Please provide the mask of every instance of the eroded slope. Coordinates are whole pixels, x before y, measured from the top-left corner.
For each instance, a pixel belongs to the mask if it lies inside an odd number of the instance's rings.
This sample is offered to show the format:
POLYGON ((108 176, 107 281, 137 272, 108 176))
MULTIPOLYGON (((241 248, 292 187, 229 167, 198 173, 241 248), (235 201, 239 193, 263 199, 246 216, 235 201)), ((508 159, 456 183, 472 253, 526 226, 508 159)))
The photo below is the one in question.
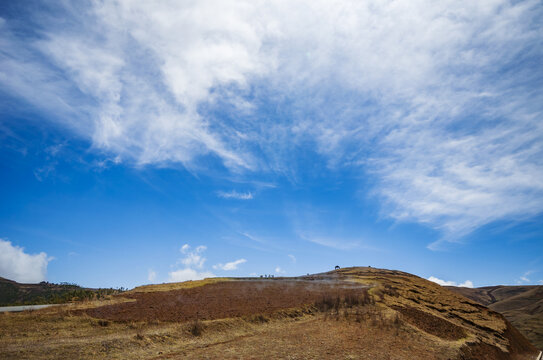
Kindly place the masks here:
POLYGON ((461 294, 475 301, 487 306, 491 309, 501 313, 538 348, 543 349, 543 286, 491 286, 493 287, 471 288, 465 288, 449 287, 450 290, 461 294))

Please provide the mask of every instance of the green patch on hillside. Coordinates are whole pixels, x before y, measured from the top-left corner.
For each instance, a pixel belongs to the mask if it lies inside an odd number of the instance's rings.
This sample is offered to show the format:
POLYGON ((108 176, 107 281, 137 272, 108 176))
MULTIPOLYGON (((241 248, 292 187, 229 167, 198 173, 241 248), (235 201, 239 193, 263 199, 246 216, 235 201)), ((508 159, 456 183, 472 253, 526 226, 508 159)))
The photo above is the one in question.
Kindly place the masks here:
POLYGON ((77 301, 100 299, 104 297, 122 292, 124 289, 103 288, 95 289, 83 288, 75 284, 62 283, 58 284, 43 282, 36 284, 22 284, 12 281, 6 279, 0 278, 0 306, 30 305, 49 304, 58 304, 77 301))

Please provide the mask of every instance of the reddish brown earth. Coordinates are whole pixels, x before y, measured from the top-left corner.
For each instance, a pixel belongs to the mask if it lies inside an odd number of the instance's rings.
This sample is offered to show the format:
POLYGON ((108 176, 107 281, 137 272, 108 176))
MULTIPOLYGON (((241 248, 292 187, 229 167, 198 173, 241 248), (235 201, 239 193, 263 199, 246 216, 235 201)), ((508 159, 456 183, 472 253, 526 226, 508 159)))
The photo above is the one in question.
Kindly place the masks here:
POLYGON ((406 321, 416 327, 428 333, 443 339, 452 340, 458 340, 463 338, 467 335, 463 328, 450 322, 450 321, 432 315, 427 312, 411 307, 401 307, 397 306, 393 308, 401 313, 406 321))
POLYGON ((135 293, 123 295, 137 301, 89 309, 85 312, 92 317, 117 321, 175 321, 206 320, 226 318, 257 314, 271 314, 279 310, 298 307, 315 303, 325 296, 339 297, 354 296, 358 297, 367 293, 367 287, 361 284, 331 281, 327 280, 303 280, 272 279, 268 280, 249 280, 221 282, 204 286, 170 291, 135 293))

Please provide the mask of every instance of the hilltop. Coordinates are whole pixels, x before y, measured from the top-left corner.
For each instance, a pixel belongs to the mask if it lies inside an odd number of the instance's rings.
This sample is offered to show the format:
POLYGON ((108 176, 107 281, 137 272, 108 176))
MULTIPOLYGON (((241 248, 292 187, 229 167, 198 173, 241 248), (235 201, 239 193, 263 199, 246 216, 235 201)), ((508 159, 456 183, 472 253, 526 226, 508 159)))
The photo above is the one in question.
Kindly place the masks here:
POLYGON ((309 358, 404 359, 534 359, 539 351, 501 315, 476 302, 429 281, 404 272, 371 268, 355 267, 302 277, 265 279, 255 278, 221 278, 172 284, 143 286, 112 297, 104 302, 95 301, 84 305, 70 306, 19 314, 0 315, 0 343, 6 358, 121 358, 162 359, 209 358, 282 358, 305 359, 309 358))
POLYGON ((502 314, 534 344, 541 349, 543 349, 543 286, 495 286, 476 288, 470 288, 448 287, 449 289, 488 307, 493 310, 502 314))

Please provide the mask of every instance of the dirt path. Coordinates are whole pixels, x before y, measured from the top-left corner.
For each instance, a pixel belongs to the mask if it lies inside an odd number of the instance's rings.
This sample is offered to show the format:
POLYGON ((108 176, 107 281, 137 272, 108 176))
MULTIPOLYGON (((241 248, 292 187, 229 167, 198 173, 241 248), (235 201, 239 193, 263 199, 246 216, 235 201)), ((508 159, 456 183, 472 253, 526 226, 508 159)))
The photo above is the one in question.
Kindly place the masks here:
POLYGON ((491 293, 497 289, 491 289, 491 290, 487 292, 488 296, 491 298, 491 302, 488 305, 488 306, 497 302, 497 300, 493 294, 491 293))
POLYGON ((49 307, 62 305, 60 304, 45 304, 41 305, 32 305, 14 306, 10 306, 0 307, 0 312, 19 312, 31 310, 37 310, 49 307))

